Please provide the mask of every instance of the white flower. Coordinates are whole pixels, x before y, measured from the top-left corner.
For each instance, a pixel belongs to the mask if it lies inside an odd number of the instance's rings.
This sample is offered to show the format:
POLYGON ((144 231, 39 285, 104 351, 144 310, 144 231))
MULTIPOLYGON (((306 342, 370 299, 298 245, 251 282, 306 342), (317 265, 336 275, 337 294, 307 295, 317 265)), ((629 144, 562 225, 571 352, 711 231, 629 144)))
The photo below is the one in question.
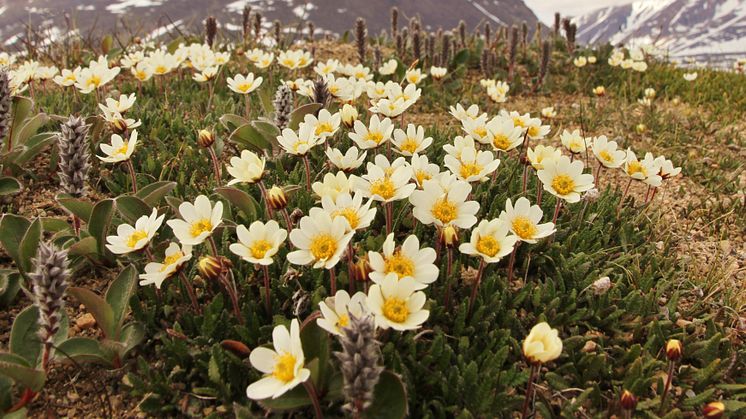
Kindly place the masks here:
POLYGON ((566 156, 561 156, 558 158, 543 162, 543 168, 537 171, 537 175, 543 184, 544 189, 554 195, 570 203, 574 203, 580 201, 580 193, 584 192, 594 187, 594 178, 592 174, 583 174, 584 167, 583 162, 579 160, 572 161, 566 156))
POLYGON ((405 74, 405 78, 407 82, 413 84, 417 84, 427 77, 427 75, 422 73, 420 69, 416 68, 414 68, 410 70, 407 70, 405 74))
POLYGON ((321 198, 328 196, 334 199, 341 193, 349 193, 351 190, 351 183, 346 176, 344 172, 340 171, 335 174, 330 173, 326 173, 322 181, 312 183, 312 189, 315 194, 321 198))
POLYGON ((363 205, 363 196, 357 192, 353 197, 346 193, 339 193, 335 199, 328 196, 322 197, 322 208, 334 218, 343 217, 348 223, 349 231, 361 230, 368 228, 375 217, 377 211, 376 208, 370 208, 373 201, 369 200, 363 205))
POLYGON ((540 205, 531 205, 527 198, 521 197, 516 202, 514 207, 509 197, 506 203, 506 208, 500 213, 499 218, 510 230, 520 240, 527 243, 535 243, 539 240, 552 234, 556 231, 554 223, 550 222, 540 224, 543 214, 540 205))
POLYGON ((379 74, 382 75, 389 75, 393 74, 396 70, 398 64, 396 60, 395 59, 391 59, 383 63, 383 64, 378 70, 379 74))
POLYGON ((561 142, 566 149, 575 154, 584 152, 586 149, 586 140, 581 134, 579 128, 571 132, 569 130, 565 129, 560 136, 561 142))
POLYGON ((385 202, 390 202, 407 198, 417 186, 408 182, 411 176, 410 169, 402 158, 395 160, 394 164, 389 164, 388 160, 382 155, 377 155, 375 163, 369 162, 367 166, 368 173, 360 177, 351 174, 350 181, 355 190, 376 201, 385 202))
POLYGON ((219 68, 216 66, 206 68, 200 72, 194 74, 192 78, 196 81, 202 83, 207 82, 213 79, 217 74, 219 68))
POLYGON ((299 324, 296 318, 291 321, 290 332, 285 325, 277 325, 273 331, 273 349, 265 347, 258 347, 253 350, 249 357, 251 363, 254 368, 265 374, 263 378, 249 385, 246 390, 247 397, 256 400, 266 399, 270 397, 276 398, 309 379, 311 374, 309 369, 304 368, 304 355, 301 341, 299 324))
POLYGON ((340 64, 339 60, 333 59, 329 59, 325 62, 318 62, 316 66, 314 67, 313 71, 319 75, 323 77, 333 73, 336 71, 340 64))
POLYGON ((561 340, 558 336, 558 331, 550 327, 545 321, 534 326, 524 341, 522 347, 524 355, 531 363, 544 363, 549 362, 557 358, 561 355, 563 345, 561 340))
POLYGON ((368 275, 374 283, 381 283, 390 274, 395 274, 397 279, 412 278, 415 282, 414 286, 417 290, 426 288, 430 284, 436 281, 439 275, 439 269, 435 264, 436 254, 433 248, 427 247, 420 249, 419 239, 414 235, 408 236, 400 247, 396 247, 394 241, 394 234, 390 232, 383 244, 382 253, 369 251, 368 256, 370 265, 373 271, 368 275))
POLYGON ((102 161, 110 163, 114 163, 128 160, 132 155, 135 149, 137 142, 138 135, 137 130, 133 130, 128 141, 125 141, 119 134, 112 134, 111 139, 111 144, 100 144, 100 148, 107 156, 96 156, 102 161))
POLYGON ((624 163, 626 156, 626 151, 618 149, 617 143, 614 141, 608 141, 607 137, 603 135, 593 138, 592 145, 592 151, 599 162, 606 168, 618 168, 624 163))
POLYGON ((663 180, 668 179, 677 175, 681 172, 681 167, 674 167, 673 162, 667 159, 663 156, 658 156, 653 161, 654 165, 658 170, 658 174, 663 180))
POLYGON ((320 143, 321 139, 315 135, 315 129, 311 124, 301 123, 298 129, 298 133, 289 128, 285 128, 280 136, 276 136, 279 144, 284 150, 290 154, 302 156, 309 152, 311 148, 320 143))
POLYGON ((455 107, 450 105, 450 114, 455 117, 458 121, 463 123, 464 120, 471 119, 476 119, 482 115, 483 115, 486 120, 487 114, 485 113, 480 115, 478 105, 473 104, 466 109, 458 102, 455 107))
POLYGON ((526 131, 528 138, 535 140, 542 139, 548 134, 551 129, 549 125, 541 125, 542 121, 538 118, 529 118, 526 124, 526 131))
POLYGON ((259 77, 255 78, 253 73, 248 73, 245 77, 241 74, 236 75, 234 78, 228 77, 227 80, 228 87, 233 91, 240 94, 247 94, 252 92, 258 88, 262 84, 263 78, 259 77))
POLYGON ((499 115, 488 122, 486 126, 488 132, 486 138, 495 150, 499 152, 506 152, 516 148, 524 142, 523 129, 515 125, 512 118, 499 115))
POLYGON ((242 150, 240 157, 235 156, 230 158, 230 163, 226 169, 233 179, 228 182, 228 186, 239 183, 248 183, 252 184, 258 182, 263 177, 266 161, 264 157, 260 157, 256 154, 248 150, 242 150))
POLYGON ((271 52, 262 53, 257 59, 254 63, 255 67, 261 69, 265 69, 271 66, 275 58, 275 54, 271 52))
POLYGON ((191 246, 187 245, 180 246, 172 242, 165 251, 163 263, 154 262, 150 262, 144 267, 145 273, 139 275, 140 280, 139 285, 144 286, 154 284, 156 288, 160 289, 164 281, 178 271, 185 263, 191 259, 192 255, 191 246))
POLYGON ((658 173, 659 171, 655 164, 655 163, 652 153, 647 153, 644 159, 640 161, 632 150, 628 148, 624 166, 625 173, 633 179, 642 181, 651 186, 656 187, 661 186, 662 178, 658 173))
POLYGON ((304 51, 300 50, 293 50, 291 51, 283 51, 279 53, 278 60, 279 64, 284 67, 293 70, 303 68, 311 64, 314 61, 309 52, 304 51))
POLYGON ((429 311, 422 309, 427 299, 423 291, 416 291, 417 285, 413 278, 398 279, 396 275, 392 273, 383 278, 380 282, 371 286, 367 296, 367 305, 370 312, 374 314, 377 327, 385 329, 392 328, 399 331, 418 329, 429 317, 429 311))
POLYGON ((153 70, 150 63, 142 61, 135 66, 130 68, 130 71, 135 78, 140 82, 144 82, 150 79, 154 75, 153 70))
POLYGON ((691 72, 689 73, 685 73, 684 72, 683 77, 686 81, 691 81, 689 82, 696 80, 698 76, 698 73, 696 72, 691 72))
POLYGON ((82 94, 87 94, 106 84, 115 78, 120 73, 120 68, 116 67, 109 69, 108 67, 108 63, 105 63, 105 57, 102 57, 104 61, 104 65, 94 65, 95 61, 91 63, 92 67, 82 69, 76 79, 75 85, 82 94))
POLYGON ((323 301, 318 303, 322 316, 316 320, 318 326, 335 335, 342 336, 341 329, 349 325, 350 315, 357 317, 361 317, 368 312, 366 304, 367 297, 364 293, 360 292, 355 293, 351 298, 346 290, 340 290, 332 297, 328 297, 323 301))
POLYGON ((332 136, 336 133, 340 126, 341 120, 341 116, 339 112, 332 114, 327 109, 321 109, 317 118, 314 114, 306 114, 304 118, 304 123, 311 126, 314 131, 314 135, 323 141, 327 138, 332 136))
POLYGON ((432 179, 440 173, 440 166, 434 163, 429 163, 428 157, 425 155, 414 154, 411 159, 410 165, 411 173, 411 178, 416 182, 417 186, 421 188, 425 181, 432 179))
POLYGON ((114 254, 125 254, 142 249, 148 244, 155 235, 163 222, 165 215, 158 216, 157 209, 154 208, 150 216, 144 215, 137 219, 134 227, 128 224, 120 224, 117 228, 117 235, 109 236, 106 237, 107 243, 106 248, 114 254))
POLYGON ((105 104, 98 104, 99 108, 103 111, 104 114, 109 114, 118 113, 122 114, 128 111, 134 104, 136 100, 135 92, 131 94, 129 95, 120 95, 119 99, 107 98, 106 97, 105 104))
POLYGON ((583 56, 579 56, 581 57, 578 57, 573 60, 573 64, 577 67, 580 68, 584 67, 587 63, 587 58, 583 56))
POLYGON ((255 221, 250 225, 248 229, 242 225, 237 226, 236 231, 238 239, 238 243, 234 243, 229 246, 230 251, 248 262, 261 265, 270 265, 273 261, 272 257, 276 254, 287 237, 287 231, 279 227, 279 224, 273 220, 269 220, 266 224, 260 221, 255 221))
POLYGON ((330 148, 325 151, 326 156, 333 165, 340 170, 347 172, 350 172, 360 167, 366 158, 367 153, 366 151, 360 152, 357 147, 352 146, 343 154, 338 148, 330 148))
POLYGON ((313 264, 313 268, 322 268, 331 269, 338 263, 348 244, 354 232, 348 230, 349 225, 345 217, 332 217, 329 213, 320 208, 315 207, 310 209, 309 214, 301 219, 299 227, 294 229, 290 232, 290 240, 297 249, 287 255, 287 260, 291 263, 298 265, 304 265, 313 264))
POLYGON ((479 182, 486 181, 489 175, 497 169, 500 163, 500 159, 495 159, 492 152, 482 150, 478 151, 474 148, 466 148, 461 151, 460 160, 451 155, 445 155, 444 160, 446 167, 460 179, 469 182, 479 182))
POLYGON ((646 62, 642 61, 636 61, 632 63, 632 67, 631 68, 635 71, 640 72, 644 72, 648 69, 648 65, 646 62))
POLYGON ((77 68, 73 70, 65 69, 62 70, 61 74, 54 77, 53 80, 58 85, 66 87, 73 86, 77 80, 79 74, 81 70, 81 67, 77 67, 77 68))
POLYGON ((469 242, 459 245, 459 252, 469 255, 481 256, 485 263, 496 263, 513 251, 514 246, 518 239, 515 235, 508 235, 509 231, 508 227, 501 219, 494 219, 490 221, 486 220, 482 220, 472 232, 469 242))
POLYGON ((200 195, 195 199, 194 204, 187 202, 180 203, 179 212, 183 220, 176 219, 167 221, 174 234, 181 244, 194 246, 203 243, 222 222, 223 202, 217 202, 213 207, 206 195, 200 195))
POLYGON ((420 153, 432 144, 433 140, 432 137, 425 137, 425 132, 424 127, 412 124, 408 124, 406 132, 398 128, 394 130, 392 143, 396 146, 397 152, 405 156, 411 156, 420 153))
POLYGON ((491 139, 487 127, 487 118, 485 114, 479 117, 474 119, 466 119, 462 121, 462 128, 468 135, 470 137, 479 142, 483 144, 489 144, 491 139))
POLYGON ((447 72, 447 68, 443 67, 432 66, 430 69, 430 75, 434 78, 432 79, 438 80, 442 79, 446 74, 447 72))
POLYGON ((562 155, 561 150, 555 148, 551 146, 545 146, 540 144, 535 147, 527 149, 527 157, 532 166, 535 170, 539 170, 544 167, 544 163, 558 158, 562 155))
POLYGON ((360 120, 355 121, 354 126, 354 132, 348 133, 349 138, 353 140, 361 149, 369 149, 378 147, 390 139, 394 129, 392 121, 388 118, 381 120, 376 114, 370 117, 369 126, 366 127, 360 120))
POLYGON ((391 100, 387 98, 383 98, 376 101, 375 105, 369 108, 370 112, 378 114, 391 118, 395 118, 402 114, 407 109, 407 105, 404 99, 399 98, 395 100, 391 100))
POLYGON ((465 201, 472 188, 469 183, 459 180, 453 181, 447 191, 438 180, 434 179, 424 182, 423 189, 411 192, 409 199, 414 207, 413 214, 422 224, 434 224, 440 228, 450 225, 461 228, 466 229, 476 224, 477 220, 475 215, 479 209, 479 204, 475 201, 465 201))
POLYGON ((542 108, 541 113, 542 117, 549 119, 551 119, 557 116, 557 112, 555 111, 554 107, 544 107, 546 108, 542 108))
POLYGON ((463 137, 461 136, 456 136, 454 140, 454 144, 445 144, 443 147, 447 154, 451 155, 460 161, 462 153, 466 149, 475 149, 476 147, 474 140, 471 136, 468 135, 463 137))

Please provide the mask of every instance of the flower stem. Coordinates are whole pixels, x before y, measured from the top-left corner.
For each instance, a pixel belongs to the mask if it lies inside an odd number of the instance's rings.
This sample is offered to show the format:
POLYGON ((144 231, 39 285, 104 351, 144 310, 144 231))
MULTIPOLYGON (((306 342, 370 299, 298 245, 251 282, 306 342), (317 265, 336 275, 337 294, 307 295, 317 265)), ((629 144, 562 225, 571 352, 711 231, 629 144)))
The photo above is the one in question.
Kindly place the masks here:
POLYGON ((274 217, 272 208, 271 207, 269 202, 269 198, 266 187, 263 182, 261 179, 258 183, 263 200, 264 198, 266 210, 269 217, 269 218, 273 218, 274 217))
POLYGON ((519 247, 521 243, 519 240, 513 248, 513 250, 510 257, 508 269, 508 282, 512 282, 514 275, 514 268, 518 247, 519 247))
POLYGON ((522 413, 521 418, 526 419, 528 416, 528 409, 530 402, 532 398, 534 387, 534 383, 537 373, 537 367, 541 364, 532 364, 531 367, 524 403, 522 409, 522 413))
POLYGON ((543 185, 537 174, 536 182, 537 180, 537 205, 541 205, 542 198, 543 194, 543 185))
POLYGON ((271 317, 272 312, 271 308, 270 289, 270 280, 268 266, 266 265, 262 265, 263 272, 264 276, 265 300, 265 304, 268 316, 271 317))
POLYGON ((624 203, 624 201, 629 191, 629 189, 633 180, 631 177, 626 186, 622 196, 620 199, 617 209, 617 216, 618 216, 624 203))
POLYGON ((660 405, 659 414, 662 414, 665 408, 665 403, 667 395, 670 389, 670 385, 671 385, 674 373, 674 369, 675 363, 674 361, 669 361, 667 377, 663 392, 661 397, 661 401, 660 405))
POLYGON ((283 208, 281 212, 285 221, 288 232, 289 233, 292 231, 293 227, 292 221, 290 219, 287 209, 283 208))
POLYGON ((211 158, 215 180, 218 185, 221 183, 221 172, 220 167, 217 156, 212 146, 211 145, 208 149, 211 158))
POLYGON ((450 311, 451 284, 451 280, 453 259, 453 251, 451 247, 447 247, 447 262, 446 279, 445 277, 446 283, 446 289, 444 299, 444 304, 446 312, 450 311))
POLYGON ((348 277, 349 285, 348 285, 350 296, 354 293, 355 289, 355 285, 353 279, 352 271, 354 264, 354 258, 353 260, 354 251, 352 241, 348 243, 347 255, 348 261, 348 277))
POLYGON ((477 274, 472 290, 469 302, 468 312, 467 316, 468 318, 471 314, 476 298, 479 286, 480 285, 484 270, 486 265, 484 259, 481 259, 477 274))
POLYGON ((137 187, 137 183, 135 171, 131 159, 127 159, 126 163, 130 177, 131 177, 132 189, 133 194, 136 194, 138 190, 137 187))
POLYGON ((383 204, 385 209, 386 231, 388 235, 392 232, 393 216, 393 202, 387 202, 383 204))
POLYGON ((303 159, 305 168, 306 176, 307 189, 310 193, 311 189, 311 178, 310 163, 307 154, 303 154, 303 159))
POLYGON ((311 400, 313 405, 315 418, 319 419, 323 418, 323 414, 322 414, 320 405, 317 393, 313 383, 310 379, 303 382, 305 388, 311 400))
POLYGON ((330 275, 331 290, 331 294, 332 296, 336 294, 337 288, 337 284, 336 275, 334 267, 333 267, 329 269, 330 275))
POLYGON ((250 118, 250 99, 249 94, 245 94, 245 109, 246 119, 249 120, 250 118))
POLYGON ((196 294, 193 286, 186 276, 183 271, 179 271, 179 277, 182 284, 186 290, 188 296, 195 312, 199 314, 201 310, 197 301, 196 294))
POLYGON ((562 201, 558 196, 556 199, 556 203, 554 212, 553 216, 553 220, 552 222, 556 225, 559 213, 562 206, 562 201))

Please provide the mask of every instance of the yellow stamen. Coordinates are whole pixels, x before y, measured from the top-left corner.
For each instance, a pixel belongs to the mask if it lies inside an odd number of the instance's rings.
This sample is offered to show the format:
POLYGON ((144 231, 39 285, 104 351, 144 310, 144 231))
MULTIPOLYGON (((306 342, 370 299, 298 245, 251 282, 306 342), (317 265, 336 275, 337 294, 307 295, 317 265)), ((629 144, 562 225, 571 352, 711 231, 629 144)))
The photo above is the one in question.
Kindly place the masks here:
POLYGON ((537 228, 535 224, 525 216, 517 216, 511 221, 512 229, 519 238, 524 239, 532 239, 537 233, 537 228))
POLYGON ((296 359, 294 355, 286 352, 276 358, 275 366, 272 374, 276 379, 285 383, 292 381, 295 377, 295 369, 296 359))
POLYGON ((487 235, 485 236, 480 236, 477 242, 476 246, 476 250, 480 253, 486 255, 490 257, 494 257, 500 250, 500 246, 497 240, 492 236, 487 235))
POLYGON ((341 216, 345 217, 350 225, 351 229, 356 229, 359 224, 360 220, 356 209, 351 207, 341 209, 334 211, 333 216, 341 216))
POLYGON ((506 135, 502 134, 499 134, 495 135, 492 142, 494 147, 497 149, 502 150, 507 150, 510 146, 511 145, 510 141, 506 135))
POLYGON ((129 237, 127 242, 127 246, 130 248, 134 248, 140 240, 141 240, 147 237, 147 233, 145 231, 139 230, 135 230, 129 237))
POLYGON ((447 200, 447 198, 443 198, 436 201, 431 210, 432 215, 443 224, 447 224, 456 219, 457 213, 457 208, 455 204, 447 200))
POLYGON ((414 262, 409 258, 403 255, 402 255, 400 251, 397 251, 391 256, 385 259, 385 273, 396 273, 399 278, 400 279, 408 276, 412 276, 414 272, 414 262))
POLYGON ((394 197, 395 191, 395 186, 389 178, 386 177, 372 182, 370 191, 372 195, 377 195, 381 197, 385 200, 388 200, 394 197))
POLYGON ((419 143, 415 140, 411 138, 407 137, 401 144, 399 147, 402 152, 406 152, 410 154, 412 154, 416 152, 418 147, 419 147, 419 143))
POLYGON ((260 259, 264 258, 267 252, 273 247, 271 243, 264 239, 255 240, 251 245, 249 249, 253 258, 260 259))
POLYGON ((327 260, 333 256, 337 249, 337 243, 331 235, 327 234, 321 234, 312 239, 310 246, 310 251, 313 256, 316 260, 327 260))
POLYGON ((190 231, 192 237, 197 237, 206 232, 212 232, 212 222, 208 219, 202 219, 192 224, 190 231))
POLYGON ((564 174, 560 174, 555 176, 551 184, 552 188, 560 195, 567 195, 574 191, 575 187, 575 183, 573 179, 569 176, 564 174))
POLYGON ((476 163, 467 163, 462 165, 460 169, 460 174, 462 178, 467 179, 470 177, 479 175, 484 167, 476 163))
POLYGON ((399 298, 394 298, 386 299, 383 305, 382 311, 384 316, 389 320, 395 323, 403 323, 409 316, 409 312, 406 301, 399 298))

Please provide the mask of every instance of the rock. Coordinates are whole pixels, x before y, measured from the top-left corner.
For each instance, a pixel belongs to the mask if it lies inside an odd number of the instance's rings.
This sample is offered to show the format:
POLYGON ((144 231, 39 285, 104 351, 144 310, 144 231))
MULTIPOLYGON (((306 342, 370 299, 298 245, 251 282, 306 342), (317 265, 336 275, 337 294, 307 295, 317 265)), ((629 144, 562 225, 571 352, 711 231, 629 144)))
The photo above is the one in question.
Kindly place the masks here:
POLYGON ((591 352, 595 352, 598 346, 594 341, 590 340, 588 342, 587 340, 581 351, 587 353, 591 352))
POLYGON ((80 330, 84 330, 92 328, 96 323, 94 317, 89 313, 85 313, 76 319, 75 324, 80 330))

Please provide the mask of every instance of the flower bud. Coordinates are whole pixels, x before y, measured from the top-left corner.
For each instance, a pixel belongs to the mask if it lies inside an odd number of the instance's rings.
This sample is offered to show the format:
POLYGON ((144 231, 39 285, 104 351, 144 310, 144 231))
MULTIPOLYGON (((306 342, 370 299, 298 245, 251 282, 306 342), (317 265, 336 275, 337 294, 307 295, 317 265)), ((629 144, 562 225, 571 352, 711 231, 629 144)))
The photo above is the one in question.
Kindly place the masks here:
POLYGON ((372 271, 368 258, 367 254, 360 257, 358 257, 351 270, 353 280, 363 282, 367 281, 369 279, 369 275, 372 271))
POLYGON ((527 360, 532 364, 537 364, 549 362, 558 358, 561 354, 563 346, 562 341, 559 337, 557 329, 553 329, 545 322, 541 322, 533 327, 523 343, 523 353, 527 360))
POLYGON ((209 131, 203 129, 199 131, 198 136, 197 142, 200 147, 206 148, 212 146, 215 141, 214 135, 209 131))
POLYGON ((275 185, 267 192, 267 198, 269 206, 274 210, 280 210, 286 207, 288 202, 287 197, 283 189, 275 185))
POLYGON ((124 134, 127 130, 128 127, 126 121, 122 119, 115 119, 110 122, 110 127, 113 132, 117 134, 124 134))
POLYGON ((343 123, 348 129, 353 127, 354 123, 358 118, 358 113, 355 107, 349 104, 344 104, 344 105, 341 111, 341 118, 343 123))
POLYGON ((645 132, 647 130, 647 126, 644 124, 641 123, 637 125, 636 128, 637 133, 641 134, 645 132))
POLYGON ((450 248, 454 248, 458 246, 459 242, 459 235, 457 229, 451 225, 447 225, 447 226, 439 230, 439 240, 445 247, 450 248))
POLYGON ((629 391, 625 389, 620 397, 620 401, 621 407, 625 410, 633 411, 636 407, 637 403, 637 399, 635 395, 629 391))
POLYGON ((223 272, 230 267, 230 261, 222 257, 204 256, 198 261, 198 271, 203 278, 214 280, 218 279, 223 272))
POLYGON ((705 406, 702 411, 703 417, 707 418, 716 419, 721 418, 724 413, 725 409, 725 405, 721 402, 717 401, 718 402, 711 402, 706 405, 705 406))
POLYGON ((666 345, 666 354, 667 358, 671 361, 675 361, 679 360, 682 356, 683 348, 682 350, 682 345, 680 341, 675 339, 670 339, 666 345))
POLYGON ((598 86, 593 89, 593 93, 597 96, 602 97, 600 96, 605 96, 605 87, 603 86, 598 86))

